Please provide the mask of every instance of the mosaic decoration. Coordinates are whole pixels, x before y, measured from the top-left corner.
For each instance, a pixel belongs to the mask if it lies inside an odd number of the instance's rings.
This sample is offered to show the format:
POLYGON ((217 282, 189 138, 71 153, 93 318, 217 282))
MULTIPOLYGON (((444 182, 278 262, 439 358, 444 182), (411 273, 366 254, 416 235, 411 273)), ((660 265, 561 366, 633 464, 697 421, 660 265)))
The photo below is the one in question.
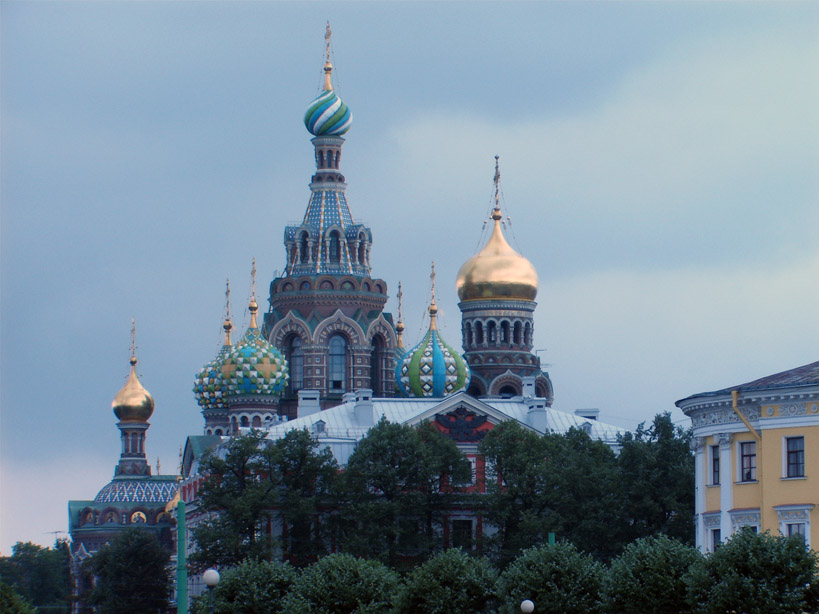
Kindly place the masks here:
POLYGON ((225 360, 228 356, 231 349, 231 345, 223 345, 218 355, 210 362, 196 375, 194 385, 193 391, 198 404, 204 409, 219 409, 225 407, 224 399, 225 385, 222 375, 222 367, 225 360))
POLYGON ((175 479, 166 481, 150 479, 127 479, 123 480, 114 480, 102 488, 94 499, 96 503, 125 502, 162 503, 170 501, 174 496, 177 490, 177 483, 175 479))
POLYGON ((221 375, 224 383, 223 396, 231 397, 252 395, 279 396, 289 380, 288 368, 285 360, 276 348, 263 338, 258 328, 251 327, 234 347, 222 364, 221 375))
POLYGON ((315 136, 339 136, 345 134, 352 125, 352 114, 349 108, 337 95, 333 90, 324 90, 309 106, 304 117, 304 123, 309 132, 315 136))
POLYGON ((441 338, 437 330, 432 325, 423 340, 405 354, 396 367, 396 379, 399 390, 404 397, 444 397, 467 387, 470 379, 470 371, 464 359, 441 338))

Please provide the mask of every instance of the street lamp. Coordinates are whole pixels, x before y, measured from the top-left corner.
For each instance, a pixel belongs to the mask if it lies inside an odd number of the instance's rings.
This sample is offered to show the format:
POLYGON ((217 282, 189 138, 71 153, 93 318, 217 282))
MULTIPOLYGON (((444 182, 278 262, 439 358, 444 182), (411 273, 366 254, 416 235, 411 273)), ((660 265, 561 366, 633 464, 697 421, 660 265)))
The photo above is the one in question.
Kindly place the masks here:
POLYGON ((213 590, 216 587, 220 580, 220 576, 217 570, 213 569, 207 569, 203 575, 203 579, 208 588, 209 594, 209 613, 214 614, 213 590))
POLYGON ((520 605, 520 609, 523 614, 531 614, 534 610, 534 604, 531 600, 527 599, 522 601, 520 605))

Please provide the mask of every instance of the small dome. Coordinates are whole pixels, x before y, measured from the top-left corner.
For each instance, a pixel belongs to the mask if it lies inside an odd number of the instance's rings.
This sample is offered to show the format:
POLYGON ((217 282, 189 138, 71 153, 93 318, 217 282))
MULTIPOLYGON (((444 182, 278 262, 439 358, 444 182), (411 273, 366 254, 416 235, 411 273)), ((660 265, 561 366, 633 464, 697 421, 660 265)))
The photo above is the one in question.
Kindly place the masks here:
POLYGON ((230 334, 232 327, 231 319, 226 319, 223 326, 225 333, 225 342, 216 357, 211 361, 196 375, 193 391, 198 404, 204 409, 217 409, 225 407, 224 399, 225 383, 222 374, 222 368, 232 349, 230 334))
POLYGON ((243 337, 237 342, 221 365, 221 375, 224 387, 223 391, 224 397, 257 396, 279 396, 288 382, 289 377, 287 364, 280 352, 263 337, 257 326, 256 315, 258 307, 254 298, 250 302, 251 323, 243 337))
POLYGON ((466 388, 470 380, 470 370, 462 356, 444 341, 438 332, 436 322, 437 308, 433 300, 429 310, 430 324, 428 332, 420 343, 405 353, 396 366, 396 379, 397 387, 402 395, 410 397, 444 397, 466 388))
POLYGON ((132 356, 130 360, 130 374, 125 385, 116 395, 112 402, 112 408, 117 418, 122 422, 147 422, 154 410, 154 399, 141 384, 136 374, 135 367, 137 363, 136 357, 132 356))
POLYGON ((502 299, 534 300, 537 294, 538 286, 537 272, 529 260, 517 253, 506 241, 500 223, 502 216, 497 206, 493 213, 494 226, 492 235, 487 243, 479 252, 464 263, 458 273, 456 284, 458 295, 461 301, 475 300, 502 299))
POLYGON ((325 82, 323 91, 310 104, 304 116, 304 122, 309 132, 315 136, 340 136, 346 133, 352 125, 352 113, 349 108, 337 95, 333 90, 331 80, 332 66, 328 60, 325 66, 325 82))

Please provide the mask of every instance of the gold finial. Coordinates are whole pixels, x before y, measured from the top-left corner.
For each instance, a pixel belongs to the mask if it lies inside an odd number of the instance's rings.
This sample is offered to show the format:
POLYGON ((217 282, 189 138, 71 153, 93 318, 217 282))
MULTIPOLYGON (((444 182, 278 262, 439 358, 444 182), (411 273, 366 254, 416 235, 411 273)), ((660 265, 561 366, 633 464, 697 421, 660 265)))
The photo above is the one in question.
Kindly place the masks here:
POLYGON ((434 260, 431 266, 431 272, 430 276, 431 284, 431 297, 429 309, 430 321, 430 329, 434 330, 437 329, 436 317, 438 310, 435 300, 435 281, 436 273, 434 260))
POLYGON ((325 39, 325 62, 324 71, 325 75, 324 90, 333 90, 331 79, 331 76, 333 68, 330 59, 330 48, 332 33, 329 21, 328 21, 326 26, 325 39))
POLYGON ((256 315, 258 308, 255 295, 256 273, 257 272, 256 267, 255 256, 252 260, 251 279, 251 298, 249 306, 251 317, 249 328, 253 329, 258 328, 256 319, 256 315))
POLYGON ((403 347, 403 340, 402 336, 405 329, 403 321, 402 298, 403 298, 402 285, 399 280, 397 296, 398 304, 398 320, 396 325, 397 339, 398 347, 403 347))
POLYGON ((502 219, 501 211, 499 205, 499 184, 500 180, 499 161, 499 157, 497 154, 495 157, 495 168, 494 183, 495 191, 494 196, 495 206, 491 216, 493 220, 498 221, 502 219))
POLYGON ((130 358, 130 363, 132 367, 136 365, 137 361, 135 354, 135 347, 136 349, 135 340, 135 319, 133 316, 131 319, 131 335, 130 358))
POLYGON ((226 279, 226 290, 225 294, 226 298, 226 313, 223 328, 225 332, 225 340, 224 345, 228 346, 232 345, 230 334, 232 329, 232 324, 230 316, 230 285, 229 278, 226 279))

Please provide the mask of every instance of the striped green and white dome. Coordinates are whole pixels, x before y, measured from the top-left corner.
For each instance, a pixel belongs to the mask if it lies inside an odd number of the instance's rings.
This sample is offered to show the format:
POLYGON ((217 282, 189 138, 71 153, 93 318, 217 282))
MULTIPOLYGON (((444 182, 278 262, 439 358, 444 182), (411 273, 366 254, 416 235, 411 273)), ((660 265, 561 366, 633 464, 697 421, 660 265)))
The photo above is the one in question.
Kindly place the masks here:
POLYGON ((349 108, 337 95, 333 89, 323 91, 309 106, 304 117, 304 122, 309 132, 315 136, 341 136, 348 131, 352 123, 352 113, 349 108))
POLYGON ((434 301, 430 307, 430 326, 423 340, 405 354, 399 361, 396 367, 396 377, 397 387, 402 395, 409 397, 428 397, 441 398, 467 388, 470 380, 470 370, 462 356, 443 340, 438 331, 436 322, 437 308, 434 301))

